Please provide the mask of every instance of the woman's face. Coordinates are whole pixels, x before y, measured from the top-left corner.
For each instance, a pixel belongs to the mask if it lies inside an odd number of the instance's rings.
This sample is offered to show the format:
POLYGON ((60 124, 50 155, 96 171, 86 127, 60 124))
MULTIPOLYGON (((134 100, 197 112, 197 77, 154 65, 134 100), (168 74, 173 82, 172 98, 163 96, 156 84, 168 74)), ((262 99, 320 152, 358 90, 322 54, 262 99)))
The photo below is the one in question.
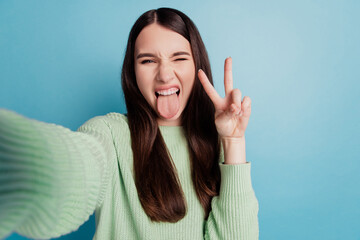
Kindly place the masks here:
POLYGON ((158 113, 158 121, 159 125, 177 126, 181 124, 181 115, 186 105, 194 83, 195 77, 195 65, 190 44, 183 36, 171 30, 154 23, 144 28, 140 33, 135 42, 135 71, 137 84, 142 94, 151 107, 158 113))

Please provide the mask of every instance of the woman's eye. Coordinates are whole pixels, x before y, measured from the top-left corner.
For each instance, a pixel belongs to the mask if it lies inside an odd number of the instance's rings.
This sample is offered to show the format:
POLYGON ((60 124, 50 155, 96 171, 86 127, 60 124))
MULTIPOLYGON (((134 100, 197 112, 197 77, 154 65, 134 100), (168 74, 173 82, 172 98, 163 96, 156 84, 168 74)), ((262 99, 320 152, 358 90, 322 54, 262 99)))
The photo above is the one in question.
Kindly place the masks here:
POLYGON ((175 59, 175 61, 184 61, 188 59, 185 58, 177 58, 179 59, 175 59))
POLYGON ((147 60, 144 60, 140 63, 143 64, 151 63, 155 62, 149 59, 145 59, 147 60))

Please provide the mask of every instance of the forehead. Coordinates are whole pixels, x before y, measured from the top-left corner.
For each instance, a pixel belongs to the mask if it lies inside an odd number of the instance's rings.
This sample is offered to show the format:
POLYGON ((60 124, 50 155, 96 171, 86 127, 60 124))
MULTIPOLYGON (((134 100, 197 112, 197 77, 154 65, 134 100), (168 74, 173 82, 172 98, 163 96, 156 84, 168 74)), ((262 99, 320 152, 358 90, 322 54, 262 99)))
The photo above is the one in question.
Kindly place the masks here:
POLYGON ((157 54, 171 54, 175 52, 182 51, 188 51, 191 55, 191 48, 190 44, 186 38, 179 34, 169 29, 154 23, 145 27, 140 33, 137 38, 135 44, 135 55, 145 52, 149 52, 157 54))

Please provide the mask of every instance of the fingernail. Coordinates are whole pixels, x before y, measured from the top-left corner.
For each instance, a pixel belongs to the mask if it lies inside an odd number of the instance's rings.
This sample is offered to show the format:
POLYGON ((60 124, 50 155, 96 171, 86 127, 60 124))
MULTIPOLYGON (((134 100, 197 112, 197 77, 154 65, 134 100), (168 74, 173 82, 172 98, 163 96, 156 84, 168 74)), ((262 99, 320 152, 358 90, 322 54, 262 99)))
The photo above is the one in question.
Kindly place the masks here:
POLYGON ((200 70, 202 69, 198 69, 198 72, 202 71, 200 70))

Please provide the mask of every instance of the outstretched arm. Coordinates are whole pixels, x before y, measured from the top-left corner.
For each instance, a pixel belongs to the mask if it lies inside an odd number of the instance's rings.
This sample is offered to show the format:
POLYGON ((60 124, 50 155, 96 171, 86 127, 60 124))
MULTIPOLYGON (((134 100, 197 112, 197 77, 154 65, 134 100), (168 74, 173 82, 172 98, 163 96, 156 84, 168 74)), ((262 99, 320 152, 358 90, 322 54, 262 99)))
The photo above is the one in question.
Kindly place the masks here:
POLYGON ((57 237, 75 230, 88 219, 97 206, 101 203, 103 192, 107 184, 109 166, 115 157, 111 136, 108 127, 102 119, 95 118, 90 120, 79 129, 83 132, 74 132, 61 126, 29 119, 10 111, 0 109, 0 239, 14 231, 28 237, 38 239, 57 237))

